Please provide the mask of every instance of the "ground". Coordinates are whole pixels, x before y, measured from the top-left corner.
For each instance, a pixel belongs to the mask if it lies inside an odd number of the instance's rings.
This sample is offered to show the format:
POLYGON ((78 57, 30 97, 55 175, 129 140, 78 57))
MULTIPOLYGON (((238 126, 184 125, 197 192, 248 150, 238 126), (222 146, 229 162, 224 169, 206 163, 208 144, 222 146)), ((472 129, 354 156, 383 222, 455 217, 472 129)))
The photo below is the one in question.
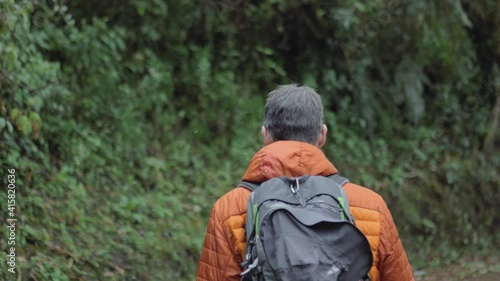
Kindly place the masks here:
POLYGON ((494 281, 500 281, 500 259, 499 255, 494 257, 482 258, 467 258, 449 265, 434 269, 426 270, 419 270, 415 271, 415 277, 416 281, 494 281))

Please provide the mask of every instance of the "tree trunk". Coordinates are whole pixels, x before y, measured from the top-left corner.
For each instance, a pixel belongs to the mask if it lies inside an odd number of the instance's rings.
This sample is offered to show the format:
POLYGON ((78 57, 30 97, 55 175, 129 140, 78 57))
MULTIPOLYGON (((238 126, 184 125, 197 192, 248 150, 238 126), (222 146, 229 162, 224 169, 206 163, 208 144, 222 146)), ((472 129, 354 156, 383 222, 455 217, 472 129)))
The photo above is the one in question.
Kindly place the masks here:
MULTIPOLYGON (((499 82, 497 77, 494 77, 494 82, 496 97, 496 102, 491 114, 490 121, 489 129, 486 135, 483 145, 484 151, 489 152, 493 152, 495 148, 495 143, 497 139, 498 131, 500 123, 500 87, 499 82)), ((493 73, 498 73, 498 71, 493 71, 493 73)))

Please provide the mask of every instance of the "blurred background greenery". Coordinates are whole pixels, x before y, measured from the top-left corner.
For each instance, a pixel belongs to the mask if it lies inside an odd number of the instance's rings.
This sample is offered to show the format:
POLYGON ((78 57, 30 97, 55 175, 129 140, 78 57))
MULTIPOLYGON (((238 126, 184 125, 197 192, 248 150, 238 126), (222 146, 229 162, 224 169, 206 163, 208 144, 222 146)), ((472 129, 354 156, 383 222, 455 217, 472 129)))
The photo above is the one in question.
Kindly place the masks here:
MULTIPOLYGON (((266 94, 278 85, 296 82, 316 88, 325 101, 329 141, 324 151, 345 177, 380 192, 389 204, 415 270, 444 263, 470 253, 490 255, 500 241, 499 121, 500 117, 500 3, 496 0, 417 0, 338 1, 308 0, 271 0, 255 1, 233 0, 126 0, 120 1, 74 0, 0 0, 0 100, 1 218, 4 225, 7 211, 7 168, 17 169, 17 280, 194 280, 208 216, 214 201, 237 184, 253 153, 261 146, 260 128, 266 94)), ((6 251, 8 228, 1 228, 0 249, 6 251)), ((13 277, 5 270, 0 271, 0 280, 13 277)), ((0 255, 1 264, 6 265, 6 255, 0 255)))

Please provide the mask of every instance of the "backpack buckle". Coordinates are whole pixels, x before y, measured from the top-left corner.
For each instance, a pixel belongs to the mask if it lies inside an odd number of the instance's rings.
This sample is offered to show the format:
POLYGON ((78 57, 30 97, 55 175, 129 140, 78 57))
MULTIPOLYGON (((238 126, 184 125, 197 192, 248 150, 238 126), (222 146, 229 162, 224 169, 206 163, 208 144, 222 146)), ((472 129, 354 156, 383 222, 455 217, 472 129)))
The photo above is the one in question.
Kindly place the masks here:
POLYGON ((294 188, 293 184, 290 185, 290 189, 293 194, 297 196, 298 196, 301 206, 304 207, 306 206, 306 202, 305 201, 300 195, 298 192, 300 189, 299 178, 295 178, 295 182, 296 188, 294 188))
POLYGON ((245 270, 241 273, 239 274, 242 276, 247 275, 249 273, 253 272, 258 266, 258 260, 259 262, 258 256, 253 262, 253 263, 248 266, 246 270, 245 270))

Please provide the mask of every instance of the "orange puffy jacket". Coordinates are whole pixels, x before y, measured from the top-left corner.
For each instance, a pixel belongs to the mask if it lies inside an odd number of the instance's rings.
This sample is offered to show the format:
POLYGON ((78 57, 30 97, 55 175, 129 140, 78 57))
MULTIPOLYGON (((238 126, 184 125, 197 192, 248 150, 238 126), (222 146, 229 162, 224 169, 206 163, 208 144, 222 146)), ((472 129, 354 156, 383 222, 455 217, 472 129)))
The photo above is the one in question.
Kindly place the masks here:
MULTIPOLYGON (((241 187, 232 190, 223 196, 215 203, 210 216, 200 262, 197 275, 197 281, 213 281, 240 280, 240 265, 244 256, 246 241, 244 226, 246 221, 246 209, 250 191, 241 187)), ((373 255, 373 264, 369 273, 372 281, 407 281, 414 280, 412 270, 400 239, 391 214, 384 200, 377 193, 358 185, 348 183, 343 187, 346 191, 351 212, 356 220, 356 224, 369 240, 373 255)), ((327 176, 338 172, 319 148, 309 144, 292 141, 278 141, 264 147, 254 155, 244 175, 242 180, 253 182, 262 182, 277 176, 298 177, 306 174, 327 176)))

